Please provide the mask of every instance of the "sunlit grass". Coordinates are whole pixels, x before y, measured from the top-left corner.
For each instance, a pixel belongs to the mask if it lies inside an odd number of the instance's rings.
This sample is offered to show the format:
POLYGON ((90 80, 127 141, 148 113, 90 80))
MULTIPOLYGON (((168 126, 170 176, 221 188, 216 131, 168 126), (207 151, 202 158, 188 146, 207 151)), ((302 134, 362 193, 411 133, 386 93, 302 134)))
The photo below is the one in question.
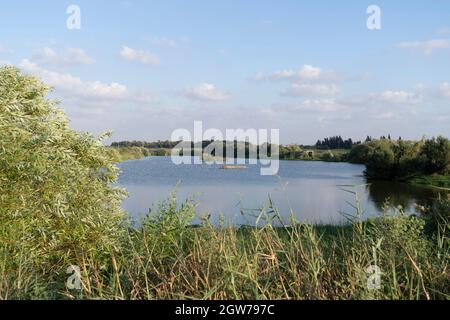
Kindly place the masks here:
MULTIPOLYGON (((279 228, 268 223, 262 227, 215 227, 207 222, 195 227, 190 224, 195 217, 196 205, 192 200, 179 204, 173 194, 169 200, 163 203, 136 228, 124 225, 118 228, 119 239, 115 245, 100 253, 98 249, 86 250, 78 257, 66 260, 62 257, 41 264, 39 252, 20 250, 20 244, 2 246, 0 258, 0 298, 9 299, 49 298, 54 299, 315 299, 447 299, 450 287, 448 269, 449 248, 448 237, 448 203, 430 211, 428 219, 398 213, 393 216, 386 216, 364 222, 356 218, 345 226, 314 226, 294 222, 279 228), (79 265, 82 271, 82 291, 69 290, 64 286, 68 275, 64 273, 68 265, 79 265), (367 287, 367 266, 377 265, 382 272, 380 290, 372 290, 367 287)), ((261 218, 273 222, 281 218, 274 215, 261 213, 261 218)), ((3 225, 0 233, 8 229, 3 225)))

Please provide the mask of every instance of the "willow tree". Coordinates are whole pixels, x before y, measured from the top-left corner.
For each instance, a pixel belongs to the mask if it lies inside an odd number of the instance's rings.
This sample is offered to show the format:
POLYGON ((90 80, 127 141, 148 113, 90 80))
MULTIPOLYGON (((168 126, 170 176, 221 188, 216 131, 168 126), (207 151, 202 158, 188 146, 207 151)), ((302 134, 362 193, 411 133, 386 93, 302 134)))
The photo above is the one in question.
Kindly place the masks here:
POLYGON ((24 75, 16 68, 7 66, 0 68, 0 274, 0 294, 5 295, 5 283, 8 283, 8 290, 21 290, 25 279, 34 279, 37 273, 45 275, 50 279, 58 279, 68 266, 74 264, 79 265, 82 270, 89 259, 95 259, 113 252, 119 240, 123 213, 120 207, 124 194, 122 190, 112 187, 118 176, 118 170, 99 138, 95 140, 90 134, 77 132, 69 128, 69 121, 61 109, 57 108, 58 102, 47 98, 50 88, 34 77, 24 75))

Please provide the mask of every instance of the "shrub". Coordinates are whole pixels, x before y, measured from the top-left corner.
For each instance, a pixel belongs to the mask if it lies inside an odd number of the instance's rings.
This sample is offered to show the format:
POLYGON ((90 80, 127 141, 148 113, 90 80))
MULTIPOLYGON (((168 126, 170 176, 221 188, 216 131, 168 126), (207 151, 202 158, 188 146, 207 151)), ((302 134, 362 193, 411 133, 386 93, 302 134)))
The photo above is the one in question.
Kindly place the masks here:
POLYGON ((425 159, 425 167, 426 173, 432 174, 435 173, 440 173, 444 174, 448 172, 450 167, 450 141, 444 137, 440 136, 441 137, 431 139, 426 141, 422 149, 421 154, 425 159))
MULTIPOLYGON (((43 285, 51 286, 55 277, 70 265, 77 264, 82 267, 82 262, 91 256, 102 257, 118 246, 118 240, 121 234, 119 226, 124 216, 120 206, 125 191, 111 187, 116 180, 118 171, 100 139, 96 140, 89 134, 77 132, 69 128, 69 121, 60 109, 56 108, 57 102, 45 98, 51 89, 34 77, 22 75, 15 67, 1 67, 0 72, 0 253, 2 257, 0 268, 10 277, 29 268, 35 272, 39 271, 48 276, 43 285)), ((20 281, 14 285, 9 284, 8 290, 18 290, 27 291, 20 286, 20 281)), ((27 275, 33 277, 34 272, 27 275)))
POLYGON ((347 160, 352 163, 365 164, 367 168, 365 173, 369 178, 376 179, 401 179, 406 180, 418 175, 429 174, 445 174, 449 172, 450 162, 450 141, 443 137, 437 137, 426 141, 422 140, 417 142, 400 140, 396 141, 384 139, 369 141, 362 145, 358 145, 353 148, 347 156, 347 160))
POLYGON ((352 148, 348 155, 348 161, 352 163, 359 164, 366 164, 368 161, 368 155, 371 148, 369 144, 362 144, 356 146, 352 148))
POLYGON ((388 179, 392 178, 393 173, 392 169, 395 159, 395 155, 393 151, 390 147, 390 143, 386 140, 380 141, 372 148, 370 148, 367 156, 368 160, 366 164, 366 173, 369 177, 374 178, 388 179))

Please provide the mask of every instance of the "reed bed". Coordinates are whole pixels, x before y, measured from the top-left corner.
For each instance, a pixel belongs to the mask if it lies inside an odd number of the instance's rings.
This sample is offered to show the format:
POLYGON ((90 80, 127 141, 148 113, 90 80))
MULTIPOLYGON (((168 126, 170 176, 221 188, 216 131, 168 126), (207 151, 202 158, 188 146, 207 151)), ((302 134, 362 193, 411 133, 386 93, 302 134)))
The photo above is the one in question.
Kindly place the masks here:
POLYGON ((0 246, 0 299, 111 299, 115 300, 168 299, 276 299, 448 299, 450 290, 448 267, 449 249, 449 202, 443 200, 423 217, 409 216, 401 212, 363 221, 358 207, 355 215, 349 219, 349 223, 341 226, 316 226, 298 223, 293 219, 286 223, 274 207, 262 209, 255 222, 259 227, 212 226, 206 219, 201 225, 193 226, 192 222, 196 214, 196 203, 192 200, 179 204, 174 194, 156 208, 135 228, 128 221, 116 226, 114 242, 100 250, 95 245, 78 250, 67 244, 66 253, 52 252, 36 243, 26 235, 26 228, 9 231, 7 225, 0 223, 0 234, 3 240, 13 233, 17 236, 0 246), (81 290, 68 290, 66 268, 71 265, 79 266, 81 273, 81 290), (381 282, 378 288, 370 288, 371 274, 367 272, 369 266, 379 266, 381 282))

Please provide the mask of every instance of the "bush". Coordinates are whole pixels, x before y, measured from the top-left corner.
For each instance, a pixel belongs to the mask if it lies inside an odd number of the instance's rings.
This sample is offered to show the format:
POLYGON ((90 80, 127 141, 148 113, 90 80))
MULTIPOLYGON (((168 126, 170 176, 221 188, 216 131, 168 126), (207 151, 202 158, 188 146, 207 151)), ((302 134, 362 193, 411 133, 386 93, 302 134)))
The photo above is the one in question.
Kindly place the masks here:
MULTIPOLYGON (((17 273, 25 273, 28 268, 34 271, 27 275, 31 278, 37 270, 47 275, 47 279, 41 284, 46 287, 52 286, 58 274, 64 274, 69 265, 76 264, 83 268, 82 261, 87 261, 91 257, 101 257, 108 254, 117 246, 122 230, 119 226, 123 218, 123 213, 120 207, 125 191, 111 187, 116 180, 118 171, 100 139, 95 141, 90 134, 76 132, 70 129, 68 120, 61 110, 56 108, 57 102, 45 99, 50 88, 34 77, 22 75, 15 67, 1 67, 0 72, 0 242, 0 267, 3 273, 13 277, 17 273)), ((21 290, 22 294, 27 290, 20 287, 22 279, 13 285, 9 284, 8 291, 21 290)))
POLYGON ((415 176, 427 174, 445 174, 449 172, 450 162, 450 141, 443 137, 437 137, 426 141, 422 140, 417 142, 400 140, 396 141, 385 139, 370 141, 362 145, 355 146, 347 156, 347 160, 352 163, 366 164, 366 174, 369 178, 390 180, 393 179, 407 180, 415 176))
POLYGON ((441 137, 431 139, 426 141, 422 149, 421 154, 425 159, 425 169, 427 174, 439 173, 444 174, 449 172, 450 164, 450 141, 444 137, 440 136, 441 137))
POLYGON ((373 148, 369 149, 368 156, 367 154, 368 160, 366 164, 366 173, 369 177, 373 178, 388 179, 392 178, 393 174, 392 169, 395 159, 395 155, 392 149, 391 149, 388 141, 379 141, 373 148))

